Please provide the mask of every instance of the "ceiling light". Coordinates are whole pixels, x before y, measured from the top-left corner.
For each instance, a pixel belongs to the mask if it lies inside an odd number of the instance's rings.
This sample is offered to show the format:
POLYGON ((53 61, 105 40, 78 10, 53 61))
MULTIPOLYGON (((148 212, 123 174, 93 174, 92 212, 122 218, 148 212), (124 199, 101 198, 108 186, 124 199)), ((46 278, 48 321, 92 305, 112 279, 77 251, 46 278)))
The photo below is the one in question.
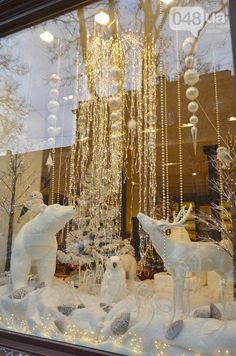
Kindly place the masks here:
POLYGON ((40 34, 40 37, 42 41, 50 43, 51 42, 55 39, 54 38, 53 34, 46 30, 40 34))
POLYGON ((69 95, 68 98, 68 99, 72 100, 73 99, 73 95, 69 95))
POLYGON ((174 1, 172 0, 162 0, 162 2, 168 5, 174 1))
POLYGON ((195 172, 193 172, 192 175, 195 176, 198 174, 195 172))
POLYGON ((233 116, 227 119, 227 120, 231 122, 234 121, 236 121, 236 117, 233 117, 233 116))
POLYGON ((110 18, 109 14, 103 11, 101 11, 97 13, 94 17, 95 20, 98 24, 103 25, 107 25, 109 23, 110 19, 110 18))
POLYGON ((63 98, 64 101, 67 101, 68 99, 65 95, 63 98))

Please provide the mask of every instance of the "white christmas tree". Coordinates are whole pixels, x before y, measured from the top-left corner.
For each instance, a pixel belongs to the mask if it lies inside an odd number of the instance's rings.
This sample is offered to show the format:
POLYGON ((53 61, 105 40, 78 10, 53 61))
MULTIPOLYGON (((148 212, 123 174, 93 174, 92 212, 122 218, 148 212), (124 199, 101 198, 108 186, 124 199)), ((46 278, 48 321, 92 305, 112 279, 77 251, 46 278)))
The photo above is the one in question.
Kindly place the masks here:
POLYGON ((85 176, 82 189, 83 189, 78 204, 78 213, 75 219, 75 225, 72 230, 68 234, 66 241, 66 247, 65 252, 58 250, 58 261, 62 263, 81 266, 87 264, 95 263, 98 256, 108 257, 112 255, 129 253, 133 255, 133 248, 127 240, 123 240, 119 235, 119 217, 120 213, 116 198, 109 180, 109 174, 104 177, 102 181, 94 174, 90 168, 85 176))

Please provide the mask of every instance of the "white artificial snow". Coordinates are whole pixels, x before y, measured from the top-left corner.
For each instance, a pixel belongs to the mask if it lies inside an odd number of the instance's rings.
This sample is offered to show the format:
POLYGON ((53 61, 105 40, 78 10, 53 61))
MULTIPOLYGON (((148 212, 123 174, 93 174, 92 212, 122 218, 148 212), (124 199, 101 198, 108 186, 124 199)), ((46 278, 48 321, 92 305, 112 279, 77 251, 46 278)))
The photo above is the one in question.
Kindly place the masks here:
POLYGON ((21 300, 11 299, 11 286, 0 286, 0 327, 59 340, 92 347, 99 349, 126 355, 140 354, 146 356, 156 355, 161 352, 165 356, 194 355, 198 352, 202 355, 224 355, 227 349, 231 355, 236 355, 236 340, 235 336, 236 324, 236 303, 231 300, 232 290, 229 285, 226 291, 226 318, 231 319, 223 321, 212 319, 193 318, 193 312, 195 308, 209 309, 210 303, 215 303, 222 312, 222 307, 218 302, 217 276, 213 273, 208 273, 208 280, 209 285, 194 292, 193 278, 190 293, 191 311, 190 315, 185 315, 183 319, 183 329, 177 337, 171 341, 165 340, 165 334, 172 321, 172 282, 170 276, 165 273, 157 275, 154 281, 135 282, 129 285, 129 294, 117 304, 111 304, 112 308, 108 314, 100 306, 101 299, 99 295, 87 294, 55 277, 53 286, 34 290, 31 286, 31 291, 21 300), (120 337, 112 336, 111 327, 112 322, 125 312, 130 313, 129 330, 120 337), (64 304, 72 304, 79 305, 83 304, 85 308, 77 309, 67 317, 58 311, 57 307, 64 304), (55 319, 65 324, 65 333, 60 332, 55 325, 55 319), (80 336, 73 335, 73 331, 80 332, 80 336), (25 330, 21 325, 26 325, 25 330))

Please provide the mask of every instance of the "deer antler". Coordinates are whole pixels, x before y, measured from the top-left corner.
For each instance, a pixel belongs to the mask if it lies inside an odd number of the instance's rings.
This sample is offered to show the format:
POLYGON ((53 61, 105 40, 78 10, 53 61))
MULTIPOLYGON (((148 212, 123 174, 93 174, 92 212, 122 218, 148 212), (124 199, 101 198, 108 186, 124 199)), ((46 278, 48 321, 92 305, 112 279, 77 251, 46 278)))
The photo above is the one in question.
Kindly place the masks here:
POLYGON ((183 214, 184 217, 185 207, 184 205, 179 212, 177 216, 176 217, 176 213, 175 210, 173 215, 174 221, 172 222, 177 223, 183 214))
POLYGON ((191 203, 187 211, 185 210, 185 206, 182 207, 177 216, 176 215, 174 211, 174 219, 173 223, 167 222, 169 221, 164 221, 164 223, 160 224, 159 223, 159 228, 160 226, 171 227, 175 227, 182 226, 184 224, 188 217, 192 209, 192 205, 191 203), (181 217, 182 215, 182 219, 181 217))

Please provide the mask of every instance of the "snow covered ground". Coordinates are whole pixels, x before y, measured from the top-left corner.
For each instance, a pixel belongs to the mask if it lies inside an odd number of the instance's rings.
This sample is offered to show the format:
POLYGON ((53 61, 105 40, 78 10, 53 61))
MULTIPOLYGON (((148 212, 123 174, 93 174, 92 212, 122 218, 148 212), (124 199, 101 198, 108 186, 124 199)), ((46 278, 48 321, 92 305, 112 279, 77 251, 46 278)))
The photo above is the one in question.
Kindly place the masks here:
MULTIPOLYGON (((23 299, 12 299, 10 286, 0 286, 0 327, 21 332, 78 344, 128 355, 140 354, 145 356, 158 355, 176 356, 181 355, 236 355, 236 304, 231 301, 232 289, 229 285, 227 289, 227 303, 226 318, 231 320, 225 321, 207 318, 194 318, 191 313, 183 318, 183 328, 177 337, 170 341, 164 337, 171 322, 172 288, 171 276, 159 273, 155 281, 135 282, 133 286, 129 286, 129 293, 126 298, 116 304, 111 305, 110 311, 104 311, 100 305, 100 296, 86 293, 79 288, 75 288, 61 279, 55 278, 53 286, 30 291, 23 299), (112 328, 116 322, 120 325, 117 318, 121 319, 125 315, 129 315, 128 331, 124 328, 124 335, 113 335, 112 328), (58 310, 58 306, 71 306, 72 312, 67 316, 58 310)), ((209 273, 209 286, 203 287, 199 290, 190 292, 191 311, 197 308, 205 306, 205 309, 209 309, 209 303, 218 303, 218 295, 217 278, 214 273, 209 273)), ((215 304, 220 308, 220 304, 215 304)))

